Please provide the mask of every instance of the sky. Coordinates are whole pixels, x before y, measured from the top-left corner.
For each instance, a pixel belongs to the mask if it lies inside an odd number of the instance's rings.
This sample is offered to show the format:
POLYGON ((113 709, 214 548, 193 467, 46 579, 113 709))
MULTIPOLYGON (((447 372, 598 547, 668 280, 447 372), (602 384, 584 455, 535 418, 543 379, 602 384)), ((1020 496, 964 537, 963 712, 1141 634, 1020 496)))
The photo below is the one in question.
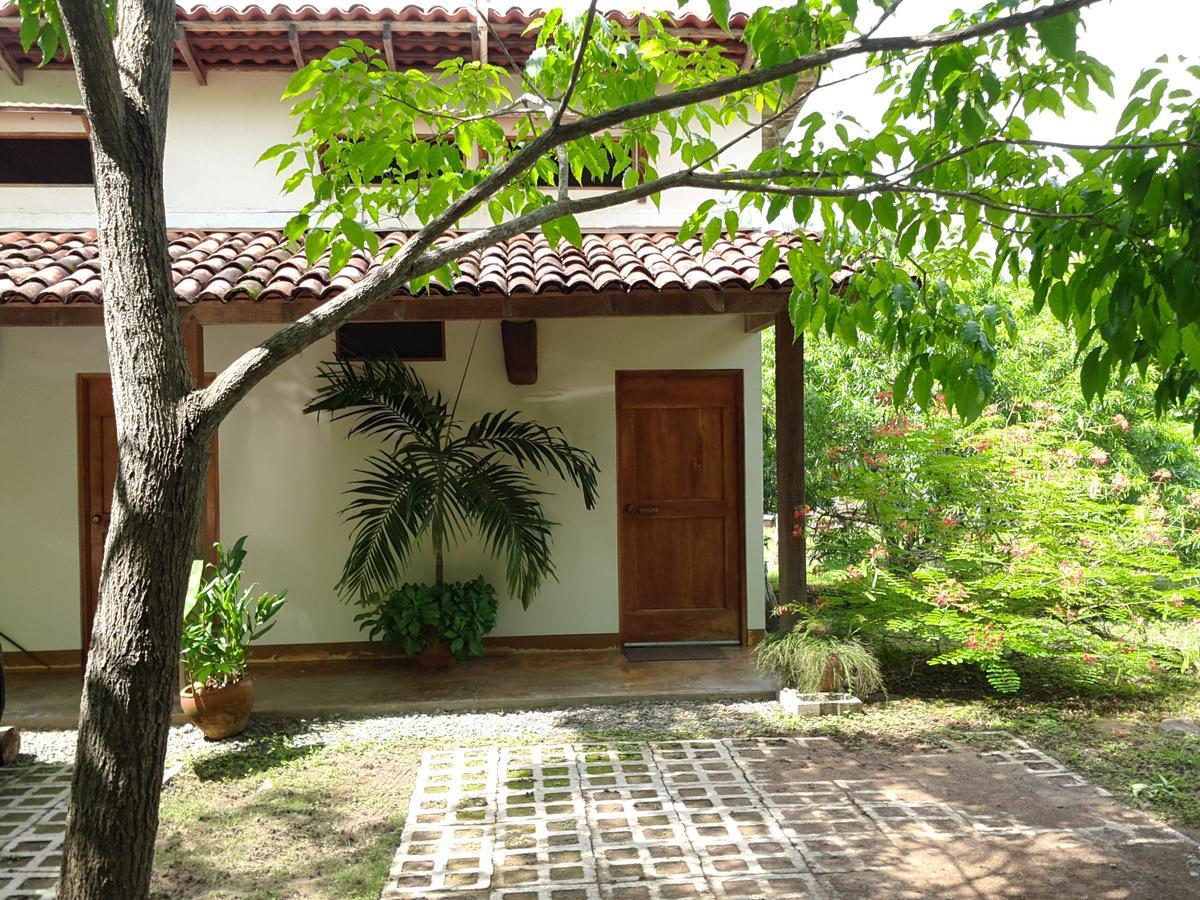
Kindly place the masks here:
MULTIPOLYGON (((1093 98, 1097 109, 1094 114, 1070 108, 1065 119, 1045 115, 1035 123, 1038 138, 1093 143, 1109 140, 1132 85, 1141 71, 1163 55, 1190 57, 1190 64, 1200 64, 1200 0, 1104 0, 1083 12, 1084 29, 1078 46, 1114 70, 1114 100, 1096 91, 1093 98)), ((874 94, 874 85, 864 78, 817 92, 809 108, 826 112, 845 110, 866 123, 881 110, 885 101, 874 94)), ((946 20, 947 14, 956 8, 970 9, 979 4, 969 0, 904 0, 895 18, 879 33, 896 35, 922 32, 946 20)), ((1193 90, 1200 90, 1200 82, 1181 72, 1180 77, 1190 79, 1193 90)), ((1176 63, 1171 70, 1184 68, 1176 63)))

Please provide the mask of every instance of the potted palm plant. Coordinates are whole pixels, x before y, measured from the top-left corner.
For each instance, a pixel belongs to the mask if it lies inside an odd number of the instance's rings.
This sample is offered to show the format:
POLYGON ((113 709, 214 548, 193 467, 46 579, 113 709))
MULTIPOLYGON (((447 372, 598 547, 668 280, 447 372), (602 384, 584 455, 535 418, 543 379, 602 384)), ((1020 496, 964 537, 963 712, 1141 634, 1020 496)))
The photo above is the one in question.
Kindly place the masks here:
POLYGON ((482 634, 495 624, 495 595, 482 579, 448 584, 444 576, 444 555, 469 533, 475 533, 494 556, 506 560, 507 588, 527 607, 545 579, 555 576, 551 550, 552 523, 546 516, 530 472, 553 473, 578 487, 589 510, 595 506, 598 468, 593 455, 568 443, 560 430, 519 418, 517 413, 501 410, 467 423, 456 417, 465 375, 451 404, 439 393, 431 393, 412 368, 399 359, 387 358, 356 363, 342 361, 323 364, 319 371, 320 389, 304 411, 353 421, 348 436, 369 435, 383 440, 383 447, 370 456, 349 489, 351 500, 342 514, 352 526, 351 548, 337 588, 368 610, 356 618, 371 637, 394 641, 406 655, 416 656, 444 645, 456 659, 482 654, 482 634), (398 585, 411 555, 428 538, 434 556, 434 585, 398 585))
POLYGON ((216 562, 208 566, 198 560, 193 569, 193 581, 185 607, 181 654, 185 684, 180 694, 181 707, 186 717, 210 739, 217 740, 236 735, 245 729, 254 702, 254 682, 248 673, 247 647, 265 634, 274 626, 274 618, 284 603, 287 593, 253 595, 256 585, 242 588, 242 564, 246 555, 244 535, 228 551, 220 544, 215 544, 216 562))

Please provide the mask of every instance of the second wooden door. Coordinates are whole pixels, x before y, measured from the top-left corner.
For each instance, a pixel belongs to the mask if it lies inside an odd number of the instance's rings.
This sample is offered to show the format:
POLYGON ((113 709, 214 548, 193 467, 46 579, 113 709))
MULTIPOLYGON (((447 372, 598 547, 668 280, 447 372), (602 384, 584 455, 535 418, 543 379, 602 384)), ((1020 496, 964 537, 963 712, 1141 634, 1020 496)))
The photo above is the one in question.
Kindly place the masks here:
POLYGON ((745 578, 742 441, 742 372, 707 371, 625 372, 617 374, 620 624, 623 643, 742 641, 745 578))

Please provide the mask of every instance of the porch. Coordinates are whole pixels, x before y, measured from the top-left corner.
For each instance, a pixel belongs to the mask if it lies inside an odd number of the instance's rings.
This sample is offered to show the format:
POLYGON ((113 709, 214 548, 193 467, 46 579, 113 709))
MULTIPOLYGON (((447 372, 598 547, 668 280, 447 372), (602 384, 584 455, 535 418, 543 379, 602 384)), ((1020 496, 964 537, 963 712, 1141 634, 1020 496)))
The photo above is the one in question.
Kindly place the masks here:
MULTIPOLYGON (((759 255, 770 234, 744 231, 704 252, 695 239, 678 244, 673 233, 589 232, 580 248, 550 246, 539 235, 523 235, 467 258, 451 292, 392 297, 352 324, 395 338, 429 331, 433 347, 404 355, 432 391, 456 392, 468 359, 476 370, 463 403, 466 416, 494 409, 515 410, 573 436, 597 458, 603 477, 594 511, 547 484, 546 508, 558 527, 554 554, 559 580, 546 583, 531 611, 503 603, 493 637, 539 640, 545 649, 586 646, 577 640, 604 633, 614 644, 705 641, 751 644, 765 624, 761 548, 760 329, 775 326, 779 506, 790 511, 779 536, 781 598, 803 597, 803 530, 795 526, 803 506, 803 340, 795 340, 785 311, 791 275, 782 264, 764 284, 756 284, 759 255)), ((116 456, 101 320, 102 294, 93 233, 10 234, 0 237, 0 356, 5 357, 3 415, 26 424, 19 438, 0 448, 0 461, 16 470, 35 455, 42 461, 10 498, 11 523, 0 551, 17 639, 39 653, 75 656, 89 643, 116 456), (56 559, 61 565, 29 567, 27 559, 56 559)), ((333 596, 345 534, 336 511, 364 453, 337 429, 302 415, 302 405, 313 394, 315 361, 340 357, 339 333, 283 367, 222 424, 210 476, 204 542, 250 534, 249 576, 264 586, 289 589, 288 611, 269 640, 310 653, 363 641, 351 612, 333 596)), ((373 261, 359 256, 334 280, 323 266, 312 267, 276 232, 201 233, 172 233, 170 250, 188 356, 197 380, 223 368, 279 326, 305 314, 368 271, 373 261)), ((448 560, 452 577, 504 581, 499 563, 474 546, 448 560)), ((413 563, 411 578, 429 580, 429 559, 424 555, 413 563)))
MULTIPOLYGON (((751 649, 728 646, 720 659, 670 660, 631 663, 619 650, 510 651, 465 661, 448 670, 427 671, 406 659, 365 659, 259 663, 251 666, 256 682, 255 716, 265 718, 345 717, 414 714, 470 710, 512 710, 655 701, 760 700, 773 698, 775 686, 756 672, 751 649)), ((81 680, 78 671, 9 670, 4 724, 26 729, 74 729, 78 720, 81 680)), ((184 721, 177 710, 176 723, 184 721)))

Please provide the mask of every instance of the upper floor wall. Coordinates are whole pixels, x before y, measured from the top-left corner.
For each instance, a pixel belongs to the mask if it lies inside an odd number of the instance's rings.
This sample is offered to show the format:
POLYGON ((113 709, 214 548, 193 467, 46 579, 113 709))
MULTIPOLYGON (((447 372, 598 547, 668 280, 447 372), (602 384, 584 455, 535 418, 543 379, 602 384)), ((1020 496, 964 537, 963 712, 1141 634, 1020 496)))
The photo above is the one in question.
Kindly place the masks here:
MULTIPOLYGON (((330 34, 327 21, 308 21, 309 30, 264 32, 250 44, 258 56, 242 58, 228 44, 252 38, 232 31, 216 32, 210 45, 203 32, 191 32, 191 42, 177 43, 177 61, 171 87, 165 161, 165 194, 169 227, 184 229, 278 228, 308 199, 302 190, 285 196, 273 164, 256 165, 262 150, 293 138, 293 121, 280 97, 297 63, 323 52, 346 35, 330 34), (296 36, 297 44, 289 49, 288 36, 296 36)), ((69 230, 95 227, 97 213, 90 185, 0 185, 0 230, 69 230)), ((584 228, 673 228, 707 195, 694 189, 665 193, 659 206, 645 200, 579 217, 584 228)), ((64 61, 41 70, 20 59, 22 85, 0 75, 0 111, 7 104, 80 104, 74 73, 64 61)), ((444 58, 449 54, 470 55, 472 39, 457 15, 442 13, 445 20, 429 24, 430 34, 420 33, 421 22, 408 21, 404 33, 386 32, 394 66, 427 65, 428 60, 407 57, 411 45, 444 58)), ((42 133, 62 128, 62 116, 0 113, 0 133, 42 133)), ((762 149, 757 134, 727 152, 722 161, 735 165, 748 162, 762 149)), ((182 17, 199 14, 180 12, 180 21, 190 28, 248 28, 210 11, 203 23, 182 17)), ((335 27, 369 27, 372 42, 384 24, 376 19, 360 21, 341 18, 335 27)), ((271 13, 255 27, 304 27, 305 20, 289 23, 269 20, 271 13)), ((655 160, 659 173, 671 172, 680 162, 669 157, 655 160)), ((489 19, 493 35, 522 24, 489 19)), ((468 228, 491 224, 485 212, 463 223, 468 228)), ((689 19, 685 27, 707 34, 713 26, 689 19)), ((407 10, 400 10, 389 28, 399 28, 407 10)), ((418 223, 397 221, 385 225, 404 229, 418 223)), ((720 144, 733 133, 714 135, 720 144)), ((288 16, 309 15, 294 9, 288 16)), ((487 40, 481 31, 475 41, 487 40)))

